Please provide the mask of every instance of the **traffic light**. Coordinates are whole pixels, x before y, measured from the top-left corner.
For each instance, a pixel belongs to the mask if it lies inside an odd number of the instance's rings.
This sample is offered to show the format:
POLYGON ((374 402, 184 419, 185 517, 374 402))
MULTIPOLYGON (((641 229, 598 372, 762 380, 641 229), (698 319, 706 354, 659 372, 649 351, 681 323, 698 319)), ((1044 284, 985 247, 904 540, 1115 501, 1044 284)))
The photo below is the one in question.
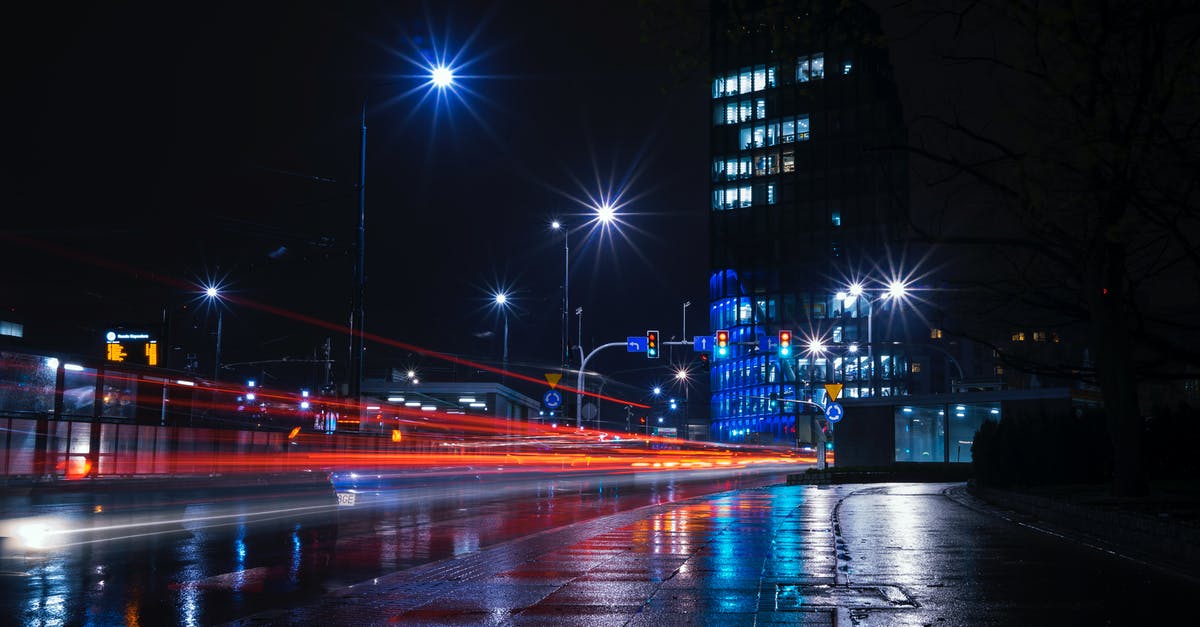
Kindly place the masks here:
POLYGON ((778 334, 778 353, 780 357, 790 357, 792 335, 789 330, 780 330, 778 334))
POLYGON ((648 330, 646 333, 646 338, 647 342, 646 347, 646 352, 647 358, 654 359, 659 357, 659 331, 655 330, 648 330))
POLYGON ((729 355, 729 330, 718 330, 715 335, 716 339, 716 357, 724 357, 729 355))
POLYGON ((704 352, 699 354, 699 360, 702 371, 709 372, 711 365, 711 361, 709 353, 704 352))

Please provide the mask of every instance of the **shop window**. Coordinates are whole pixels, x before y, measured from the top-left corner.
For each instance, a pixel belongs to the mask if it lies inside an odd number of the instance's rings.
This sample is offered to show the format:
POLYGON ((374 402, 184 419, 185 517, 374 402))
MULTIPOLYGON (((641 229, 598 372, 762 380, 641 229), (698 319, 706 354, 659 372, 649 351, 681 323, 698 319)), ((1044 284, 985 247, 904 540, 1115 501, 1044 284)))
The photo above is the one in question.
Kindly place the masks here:
POLYGON ((936 328, 932 328, 930 332, 930 339, 941 339, 943 336, 943 330, 936 328))
POLYGON ((1016 332, 1013 332, 1011 336, 1011 341, 1016 342, 1020 342, 1025 341, 1025 333, 1020 331, 1016 332))

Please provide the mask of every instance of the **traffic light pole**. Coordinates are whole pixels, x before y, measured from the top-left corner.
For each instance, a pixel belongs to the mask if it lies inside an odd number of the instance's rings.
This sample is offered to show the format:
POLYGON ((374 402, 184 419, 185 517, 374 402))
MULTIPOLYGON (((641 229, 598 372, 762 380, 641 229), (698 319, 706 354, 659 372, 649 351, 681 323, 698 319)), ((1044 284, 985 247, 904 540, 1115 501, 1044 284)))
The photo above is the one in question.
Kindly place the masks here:
POLYGON ((600 351, 607 348, 624 347, 628 346, 627 342, 624 341, 620 342, 611 342, 598 346, 584 357, 582 345, 578 346, 581 357, 581 363, 578 372, 576 390, 576 425, 577 429, 582 429, 582 408, 584 376, 587 362, 596 354, 600 351))

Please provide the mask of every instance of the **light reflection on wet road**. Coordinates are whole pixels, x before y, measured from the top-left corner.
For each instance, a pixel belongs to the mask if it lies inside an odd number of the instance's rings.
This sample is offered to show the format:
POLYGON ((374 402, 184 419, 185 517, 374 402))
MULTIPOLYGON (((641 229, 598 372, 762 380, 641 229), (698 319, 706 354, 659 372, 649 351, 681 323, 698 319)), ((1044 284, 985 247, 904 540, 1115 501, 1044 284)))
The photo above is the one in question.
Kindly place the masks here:
POLYGON ((0 503, 0 519, 36 514, 92 530, 68 537, 76 544, 47 552, 15 551, 10 538, 0 572, 0 622, 13 618, 22 625, 122 624, 131 625, 210 625, 262 611, 300 604, 333 589, 433 561, 469 553, 500 542, 650 504, 674 501, 710 493, 782 482, 782 470, 658 473, 609 477, 510 480, 470 477, 423 487, 360 493, 354 506, 336 506, 333 492, 313 492, 228 494, 219 490, 191 496, 180 493, 8 497, 0 503), (88 541, 102 536, 116 539, 88 541))

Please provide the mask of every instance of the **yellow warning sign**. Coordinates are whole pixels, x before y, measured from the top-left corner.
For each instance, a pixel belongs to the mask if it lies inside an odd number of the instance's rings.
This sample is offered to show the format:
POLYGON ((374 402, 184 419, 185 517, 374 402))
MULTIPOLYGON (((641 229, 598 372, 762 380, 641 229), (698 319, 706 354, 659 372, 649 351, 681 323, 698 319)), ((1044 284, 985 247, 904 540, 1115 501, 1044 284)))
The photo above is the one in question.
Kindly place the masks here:
POLYGON ((835 402, 838 398, 843 387, 843 384, 825 384, 824 386, 830 402, 835 402))
POLYGON ((562 373, 545 373, 545 377, 551 389, 555 388, 562 377, 562 373))

